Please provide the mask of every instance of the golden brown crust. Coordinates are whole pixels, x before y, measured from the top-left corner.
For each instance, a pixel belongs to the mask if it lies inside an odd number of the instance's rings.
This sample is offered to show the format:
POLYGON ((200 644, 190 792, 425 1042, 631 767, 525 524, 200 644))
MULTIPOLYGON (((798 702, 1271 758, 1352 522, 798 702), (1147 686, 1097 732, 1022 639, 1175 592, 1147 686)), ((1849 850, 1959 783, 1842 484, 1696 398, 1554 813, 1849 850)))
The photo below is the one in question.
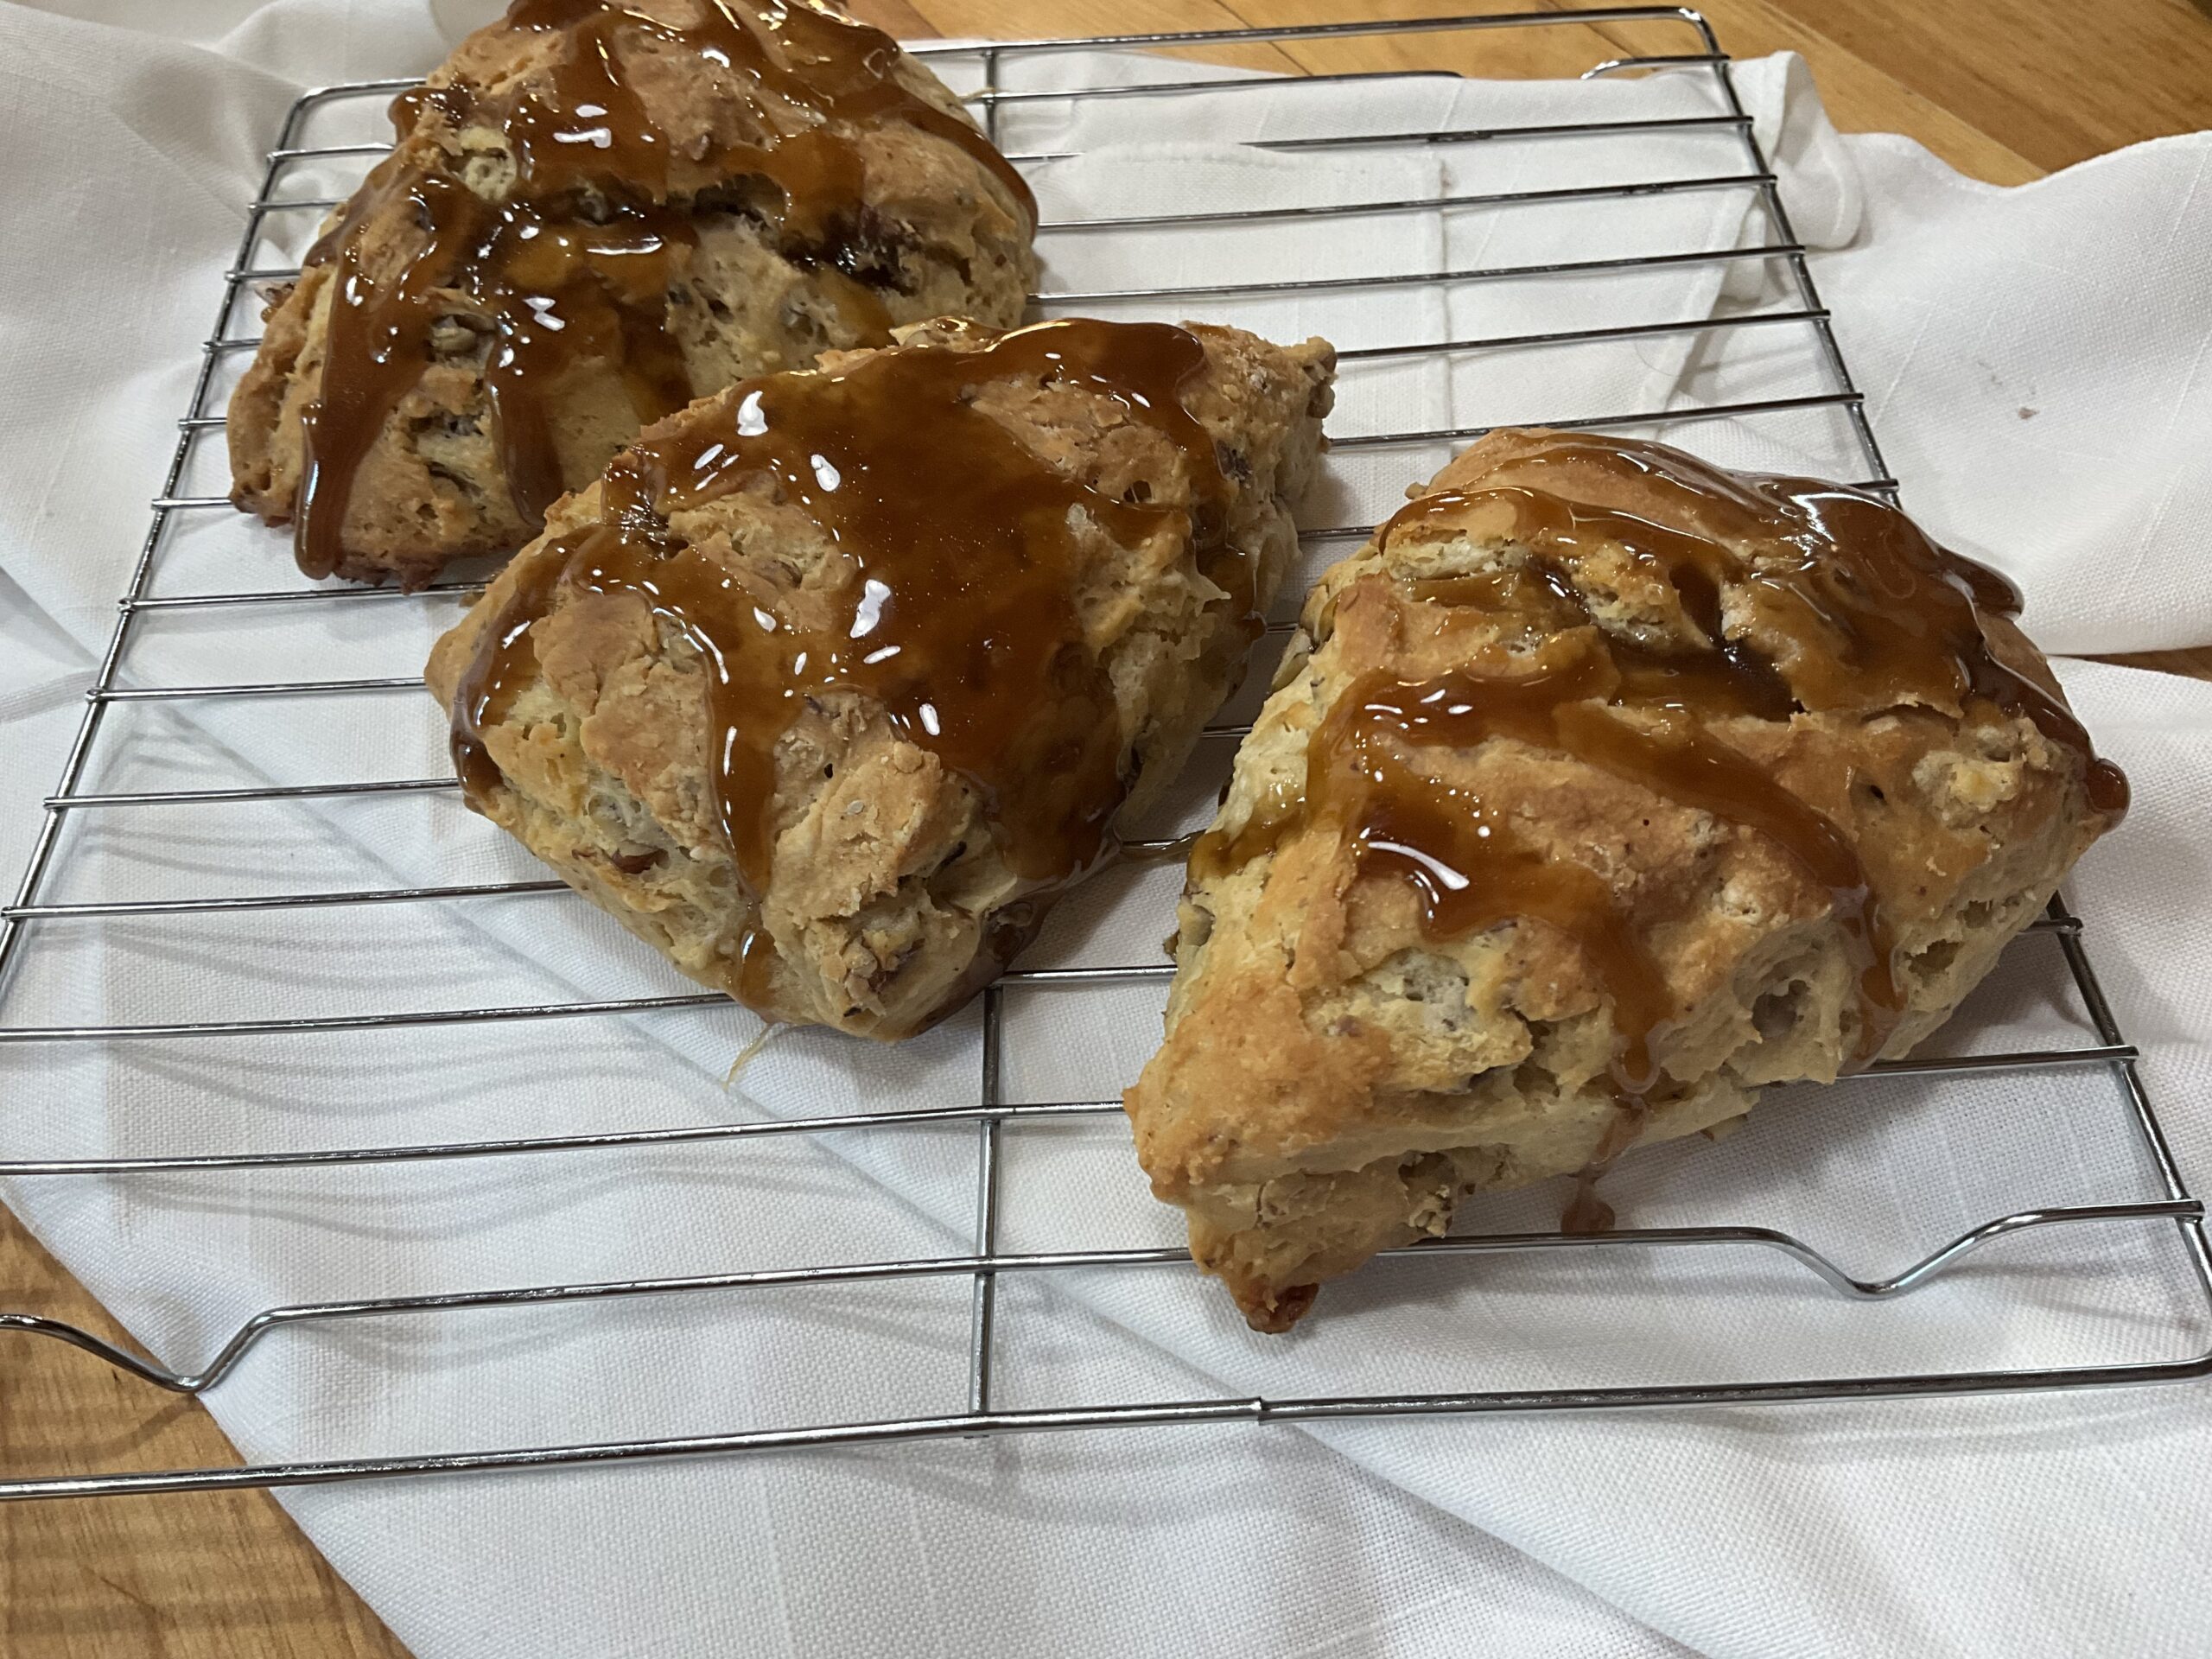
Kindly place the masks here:
MULTIPOLYGON (((775 185, 734 158, 777 142, 797 118, 728 65, 639 23, 619 20, 607 36, 646 120, 669 133, 690 136, 642 196, 683 221, 667 251, 665 296, 645 305, 646 326, 671 340, 695 393, 708 393, 748 376, 807 364, 823 351, 882 343, 888 327, 963 315, 999 328, 1018 323, 1035 278, 1030 210, 987 165, 957 143, 889 117, 827 124, 857 163, 858 191, 796 220, 775 185)), ((533 533, 502 449, 486 369, 502 343, 496 311, 464 263, 428 293, 439 317, 416 353, 421 371, 383 420, 345 503, 335 575, 420 586, 452 558, 508 551, 533 533)), ((371 280, 390 284, 426 245, 414 184, 464 189, 493 209, 535 196, 521 180, 507 112, 546 96, 569 34, 495 25, 472 35, 395 112, 405 124, 392 156, 324 228, 354 225, 347 238, 371 280)), ((321 397, 339 264, 323 253, 266 310, 263 343, 230 401, 228 432, 235 503, 275 525, 294 519, 307 467, 302 419, 321 397)), ((640 428, 619 341, 572 352, 545 394, 550 443, 565 487, 582 488, 640 428)), ((919 64, 900 54, 890 73, 916 100, 972 128, 955 97, 919 64)), ((703 16, 702 0, 633 0, 640 16, 681 29, 703 16)), ((591 188, 563 189, 557 211, 588 226, 599 211, 591 188)))
MULTIPOLYGON (((750 892, 717 816, 703 669, 690 639, 634 595, 558 588, 524 638, 519 685, 480 738, 499 777, 479 804, 569 880, 702 983, 732 992, 773 1018, 890 1039, 918 1030, 962 1001, 1026 938, 1052 898, 1011 868, 987 800, 873 697, 844 688, 813 696, 774 746, 771 874, 763 892, 750 892)), ((1163 509, 1145 535, 1123 541, 1096 522, 1086 527, 1079 608, 1085 644, 1110 678, 1128 815, 1142 810, 1180 768, 1206 719, 1236 683, 1249 636, 1242 610, 1197 567, 1187 512, 1199 486, 1187 455, 1109 396, 1080 385, 984 378, 970 398, 1050 469, 1086 480, 1105 499, 1143 499, 1163 509)), ((1286 349, 1231 329, 1192 326, 1205 360, 1181 401, 1211 440, 1228 484, 1225 543, 1252 571, 1255 604, 1265 604, 1297 543, 1290 509, 1315 469, 1333 359, 1325 341, 1286 349)), ((828 570, 836 554, 808 509, 783 493, 737 491, 668 516, 669 544, 704 553, 733 575, 731 607, 773 592, 787 626, 805 626, 800 607, 833 604, 842 591, 792 574, 828 570)), ((548 582, 565 556, 558 538, 600 520, 601 485, 557 505, 547 526, 434 652, 426 679, 450 709, 494 624, 531 583, 548 582)), ((691 441, 729 421, 741 387, 697 404, 645 435, 657 446, 691 441)), ((989 336, 949 324, 909 331, 899 351, 980 352, 989 336)), ((865 365, 858 353, 825 367, 865 365)))
MULTIPOLYGON (((1250 735, 1182 904, 1166 1043, 1126 1097, 1140 1158, 1160 1198, 1187 1210, 1194 1256, 1224 1281, 1255 1329, 1283 1330, 1311 1304, 1314 1285, 1388 1248, 1444 1230, 1460 1193, 1587 1169, 1634 1143, 1677 1137, 1740 1116, 1765 1083, 1832 1077, 1870 1054, 1901 1054, 1946 1017, 2117 811, 2091 804, 2085 754, 1988 701, 1856 699, 1770 719, 1738 712, 1706 729, 1842 831, 1882 909, 1902 1006, 1870 1027, 1862 969, 1834 895, 1773 840, 1559 748, 1506 737, 1420 751, 1425 775, 1460 798, 1506 804, 1501 828, 1543 861, 1575 861, 1597 874, 1661 969, 1675 1014, 1650 1039, 1660 1079, 1640 1107, 1623 1106, 1614 1004, 1586 944, 1526 914, 1452 938, 1427 930, 1416 887, 1364 868, 1345 826, 1304 815, 1309 744, 1356 685, 1420 683, 1481 661, 1517 674, 1561 656, 1595 626, 1619 650, 1711 646, 1661 569, 1599 534, 1551 558, 1573 597, 1521 582, 1503 606, 1437 601, 1437 594, 1534 561, 1510 503, 1481 493, 1525 487, 1728 543, 1740 524, 1594 456, 1560 452, 1551 433, 1497 433, 1451 463, 1424 493, 1470 492, 1402 524, 1325 574, 1305 607, 1303 632, 1250 735)), ((1773 627, 1751 572, 1756 557, 1719 596, 1728 630, 1788 673, 1801 643, 1773 627)), ((2045 664, 2007 617, 1984 614, 1992 655, 2055 691, 2045 664)))

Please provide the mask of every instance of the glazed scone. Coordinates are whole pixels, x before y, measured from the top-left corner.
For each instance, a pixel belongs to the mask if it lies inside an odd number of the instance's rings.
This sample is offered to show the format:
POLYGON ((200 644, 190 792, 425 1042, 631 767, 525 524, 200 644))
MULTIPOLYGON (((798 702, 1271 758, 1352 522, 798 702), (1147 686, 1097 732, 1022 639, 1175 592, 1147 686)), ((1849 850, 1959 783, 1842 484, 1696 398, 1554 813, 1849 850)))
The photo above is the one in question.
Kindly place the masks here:
POLYGON ((558 504, 546 526, 433 653, 427 680, 452 715, 456 764, 471 802, 690 976, 781 1021, 821 1024, 882 1039, 913 1033, 956 1007, 1027 943, 1055 894, 1111 855, 1116 816, 1141 811, 1180 768, 1205 721, 1233 687, 1297 537, 1291 510, 1316 465, 1334 356, 1322 340, 1286 349, 1230 328, 1056 321, 1001 335, 950 321, 906 331, 893 348, 826 356, 821 368, 744 382, 652 428, 593 486, 558 504))
POLYGON ((2126 804, 2125 779, 2091 753, 1996 575, 1941 550, 1878 499, 1827 484, 1725 473, 1659 444, 1526 429, 1484 438, 1314 588, 1278 685, 1243 747, 1219 815, 1195 849, 1179 925, 1166 1041, 1125 1101, 1156 1194, 1187 1211, 1192 1250, 1258 1330, 1287 1329, 1327 1280, 1383 1249, 1444 1231, 1462 1194, 1599 1167, 1629 1147, 1710 1128, 1745 1112, 1764 1084, 1819 1079, 1905 1051, 1942 1020, 2126 804))
POLYGON ((796 0, 517 0, 502 22, 474 34, 419 87, 392 105, 397 146, 325 227, 296 282, 267 312, 263 342, 228 407, 234 501, 273 524, 292 522, 298 563, 308 575, 422 585, 452 557, 510 550, 535 533, 554 499, 589 482, 642 426, 744 377, 808 364, 823 350, 886 344, 894 326, 951 315, 1013 327, 1034 283, 1034 200, 945 87, 882 33, 796 0))

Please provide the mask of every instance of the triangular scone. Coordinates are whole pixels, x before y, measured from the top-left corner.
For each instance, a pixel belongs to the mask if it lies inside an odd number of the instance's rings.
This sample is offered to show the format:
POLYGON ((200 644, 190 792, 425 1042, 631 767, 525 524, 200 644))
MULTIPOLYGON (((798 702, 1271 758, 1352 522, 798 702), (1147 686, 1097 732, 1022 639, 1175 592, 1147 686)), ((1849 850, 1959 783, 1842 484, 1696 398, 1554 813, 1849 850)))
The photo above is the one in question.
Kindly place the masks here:
POLYGON ((747 381, 652 428, 592 487, 568 499, 434 654, 427 678, 453 715, 455 757, 471 802, 685 971, 774 1018, 891 1039, 918 1031, 964 1001, 1027 941, 1057 893, 1111 855, 1116 817, 1141 812, 1181 767, 1205 721, 1234 686, 1297 538, 1291 508, 1316 467, 1333 357, 1325 341, 1284 348, 1229 328, 1065 321, 999 335, 955 322, 907 332, 896 347, 826 357, 821 368, 747 381))
POLYGON ((743 377, 809 364, 823 350, 887 344, 893 327, 951 315, 1013 327, 1034 283, 1034 204, 1020 176, 987 142, 946 88, 881 32, 794 0, 519 0, 391 107, 397 146, 330 221, 266 320, 262 345, 230 402, 228 431, 236 502, 273 523, 294 522, 299 563, 308 574, 421 585, 452 557, 510 550, 534 533, 553 499, 590 481, 641 427, 743 377))
POLYGON ((1324 575, 1304 609, 1302 634, 1242 752, 1219 815, 1192 858, 1164 1045, 1126 1101, 1156 1194, 1187 1211, 1195 1258, 1224 1280, 1255 1328, 1287 1329, 1327 1278, 1446 1226, 1460 1194, 1597 1167, 1632 1145, 1702 1130, 1746 1111, 1762 1084, 1819 1078, 1905 1050, 1942 1020, 2126 804, 2125 779, 2091 753, 1996 575, 1938 550, 1889 505, 1838 486, 1724 473, 1658 444, 1526 429, 1492 435, 1450 465, 1367 546, 1324 575))

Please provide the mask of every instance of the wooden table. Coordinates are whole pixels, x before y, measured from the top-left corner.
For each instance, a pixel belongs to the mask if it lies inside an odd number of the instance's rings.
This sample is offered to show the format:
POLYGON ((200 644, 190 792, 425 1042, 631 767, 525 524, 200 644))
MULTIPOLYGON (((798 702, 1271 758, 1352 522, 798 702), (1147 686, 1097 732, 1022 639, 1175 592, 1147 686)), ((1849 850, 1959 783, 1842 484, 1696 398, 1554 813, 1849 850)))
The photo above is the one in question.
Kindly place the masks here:
MULTIPOLYGON (((1965 173, 2015 184, 2139 139, 2212 126, 2212 18, 2181 0, 1706 0, 1704 10, 1739 58, 1788 48, 1804 54, 1840 127, 1909 133, 1965 173)), ((260 1659, 261 1656, 393 1656, 404 1650, 264 1494, 239 1494, 0 1507, 0 1650, 14 1659, 260 1659)), ((0 1341, 0 1471, 25 1473, 230 1464, 237 1456, 200 1406, 159 1395, 79 1353, 28 1339, 0 1341)), ((1395 16, 1574 6, 1557 0, 861 0, 861 15, 898 34, 1014 36, 1296 23, 1363 13, 1395 16)), ((1656 48, 1634 28, 1580 26, 1484 33, 1459 69, 1498 76, 1572 74, 1602 58, 1656 48)), ((4 1211, 0 1211, 0 1307, 52 1313, 114 1337, 120 1332, 4 1211)), ((1237 60, 1281 69, 1436 66, 1398 43, 1368 41, 1243 49, 1237 60)), ((2212 651, 2145 659, 2212 677, 2212 651)), ((1658 50, 1680 50, 1678 29, 1658 50)))

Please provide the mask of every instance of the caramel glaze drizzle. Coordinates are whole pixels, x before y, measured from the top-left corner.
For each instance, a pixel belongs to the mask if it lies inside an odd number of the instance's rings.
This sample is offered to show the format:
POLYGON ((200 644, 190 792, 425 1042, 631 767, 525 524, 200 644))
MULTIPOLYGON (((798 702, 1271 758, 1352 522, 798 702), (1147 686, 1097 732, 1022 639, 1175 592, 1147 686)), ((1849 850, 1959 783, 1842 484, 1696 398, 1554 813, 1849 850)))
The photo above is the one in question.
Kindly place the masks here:
POLYGON ((1976 608, 2016 612, 2018 599, 1999 575, 1935 546, 1895 507, 1866 494, 1808 480, 1726 474, 1667 448, 1556 433, 1513 464, 1525 474, 1561 465, 1600 469, 1665 501, 1711 536, 1523 486, 1441 492, 1412 501, 1379 531, 1378 549, 1404 524, 1453 517, 1476 503, 1509 503, 1528 559, 1518 568, 1415 585, 1427 602, 1523 612, 1540 605, 1590 625, 1556 632, 1535 655, 1532 672, 1501 659, 1408 684, 1383 671, 1363 677, 1340 698, 1310 742, 1304 803, 1262 812, 1235 836, 1211 831, 1192 857, 1195 875, 1212 877, 1268 849, 1300 818, 1334 825, 1352 842, 1357 865, 1408 883, 1420 896, 1425 935, 1457 938, 1516 917, 1540 919, 1574 941, 1606 989, 1618 1035, 1611 1081, 1634 1115, 1660 1081, 1650 1039, 1677 1014, 1662 971, 1619 898, 1593 869, 1550 855, 1515 832, 1509 805, 1427 777, 1416 759, 1424 747, 1468 750, 1497 735, 1573 757, 1660 796, 1760 834, 1826 889, 1859 964, 1860 1063, 1876 1054, 1904 1008, 1883 908, 1850 842, 1836 826, 1707 729, 1710 721, 1747 715, 1784 721, 1798 710, 1877 713, 1908 704, 1966 707, 1978 699, 2032 720, 2048 738, 2082 756, 2090 805, 2114 816, 2126 810, 2126 784, 2058 699, 1992 655, 1976 608), (1599 629, 1560 562, 1609 544, 1662 569, 1708 645, 1695 652, 1656 652, 1599 629), (1729 582, 1766 632, 1787 641, 1777 662, 1724 631, 1719 594, 1729 582))
POLYGON ((908 90, 893 73, 899 48, 886 34, 797 0, 698 0, 698 22, 671 24, 616 0, 515 0, 505 18, 507 29, 565 35, 546 88, 480 101, 461 86, 415 88, 393 101, 391 116, 403 148, 372 171, 342 219, 308 251, 306 266, 338 263, 320 396, 302 417, 306 461, 295 515, 296 556, 305 574, 326 577, 342 562, 342 527, 355 474, 394 409, 423 375, 434 327, 454 308, 456 286, 490 315, 496 339, 486 374, 505 472, 518 513, 533 527, 565 487, 551 423, 560 375, 569 363, 596 356, 618 364, 640 425, 682 407, 694 394, 680 346, 667 326, 668 294, 694 236, 691 210, 668 201, 671 156, 704 137, 658 126, 624 74, 620 41, 662 41, 740 76, 770 143, 723 145, 699 162, 724 181, 763 176, 779 190, 788 253, 842 276, 836 298, 868 344, 888 340, 889 315, 874 293, 860 222, 864 168, 849 133, 868 124, 893 120, 958 146, 1001 181, 1033 226, 1036 205, 1022 179, 978 130, 908 90), (403 147, 426 106, 440 107, 453 124, 499 127, 517 170, 509 200, 488 202, 454 179, 418 170, 403 147), (362 259, 362 228, 402 197, 421 242, 391 273, 371 272, 362 259))
MULTIPOLYGON (((706 673, 705 720, 721 830, 750 889, 765 891, 773 860, 778 743, 814 696, 833 690, 857 691, 882 706, 898 733, 974 785, 1008 864, 1035 891, 1069 882, 1112 850, 1110 821, 1123 796, 1123 725, 1106 669, 1086 639, 1076 602, 1103 531, 1127 547, 1167 531, 1191 543, 1199 569, 1230 592, 1227 609, 1253 638, 1260 629, 1250 561, 1226 541, 1227 486, 1211 433, 1185 409, 1180 391, 1207 360, 1196 336, 1169 326, 1062 320, 1011 332, 977 351, 918 342, 823 369, 741 382, 675 435, 645 440, 619 456, 604 479, 600 518, 528 554, 457 687, 451 714, 454 763, 470 800, 480 806, 502 779, 483 739, 536 670, 529 630, 561 594, 635 595, 696 648, 706 673), (996 381, 1071 388, 1117 404, 1122 419, 1164 435, 1180 455, 1192 508, 1120 499, 1039 456, 976 403, 976 388, 996 381), (831 546, 823 569, 787 585, 732 566, 671 527, 671 518, 739 493, 804 511, 831 546)), ((737 980, 747 1001, 765 993, 768 945, 746 939, 737 980)))
POLYGON ((1574 1189, 1560 1216, 1560 1230, 1567 1234, 1585 1235, 1609 1232, 1616 1227, 1617 1217, 1611 1205, 1595 1194, 1595 1175, 1587 1172, 1577 1177, 1574 1189))

